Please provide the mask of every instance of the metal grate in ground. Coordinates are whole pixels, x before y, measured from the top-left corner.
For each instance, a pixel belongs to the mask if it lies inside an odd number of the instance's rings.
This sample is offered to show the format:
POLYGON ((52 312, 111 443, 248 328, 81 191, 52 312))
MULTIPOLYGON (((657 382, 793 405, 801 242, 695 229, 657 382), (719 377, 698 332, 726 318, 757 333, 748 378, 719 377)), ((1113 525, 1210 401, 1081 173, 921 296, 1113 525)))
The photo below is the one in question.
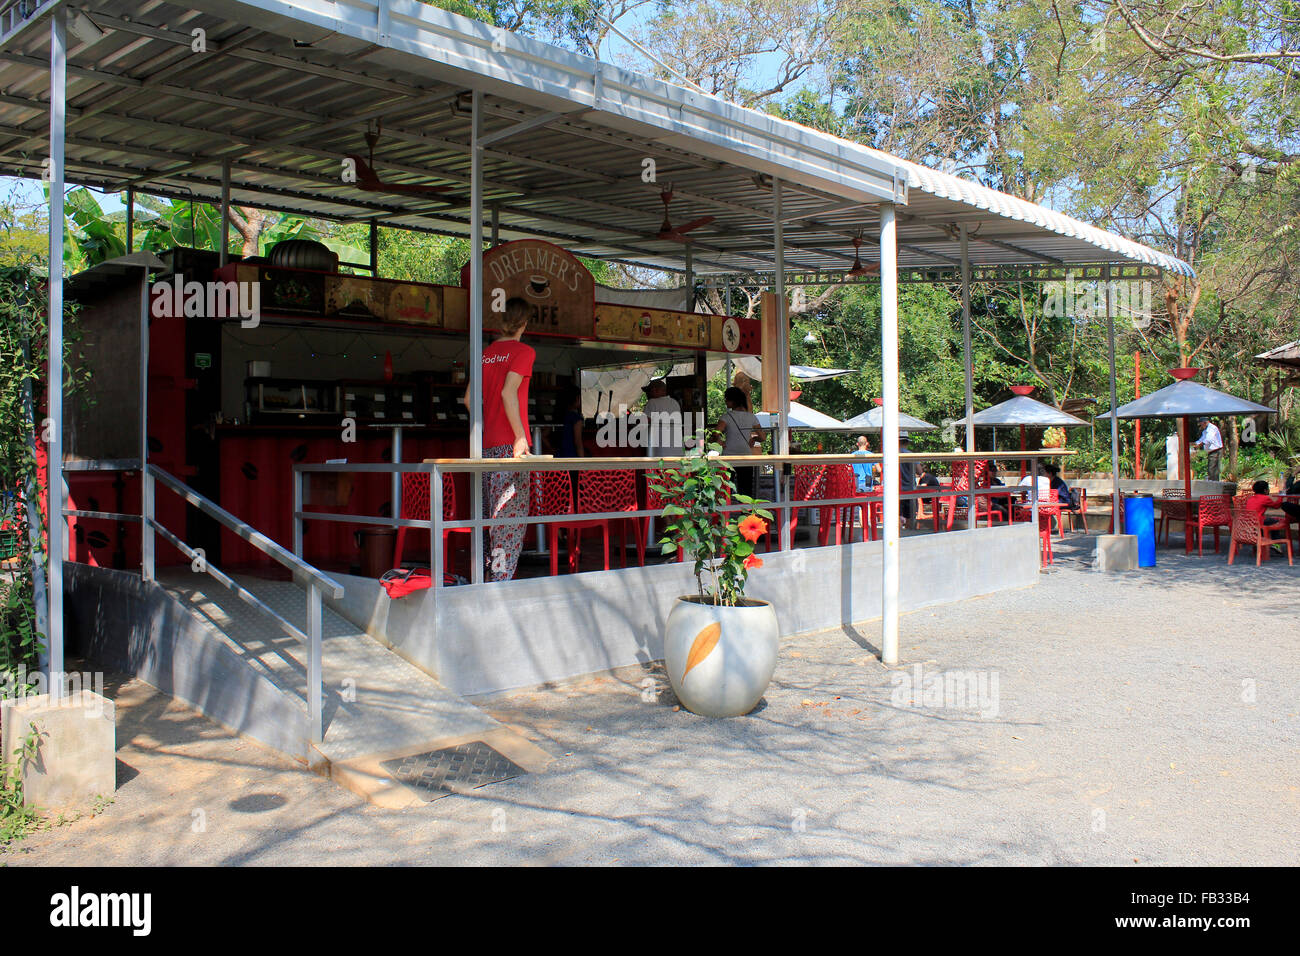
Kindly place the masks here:
POLYGON ((380 765, 389 775, 417 793, 424 801, 429 802, 450 794, 475 789, 525 774, 527 771, 482 741, 473 741, 453 747, 384 761, 380 765))

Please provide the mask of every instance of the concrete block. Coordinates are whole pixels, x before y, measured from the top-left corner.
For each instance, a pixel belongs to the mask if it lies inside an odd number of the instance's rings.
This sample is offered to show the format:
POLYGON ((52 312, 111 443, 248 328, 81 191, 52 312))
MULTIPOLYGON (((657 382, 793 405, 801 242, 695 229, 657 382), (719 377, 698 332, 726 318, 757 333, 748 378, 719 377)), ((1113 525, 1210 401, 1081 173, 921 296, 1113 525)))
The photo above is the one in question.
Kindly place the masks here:
POLYGON ((50 810, 90 807, 98 797, 112 795, 115 790, 115 706, 113 701, 85 689, 57 700, 46 694, 0 701, 0 741, 7 767, 34 724, 39 737, 37 756, 22 767, 23 798, 27 806, 50 810))
POLYGON ((1095 568, 1100 571, 1138 570, 1139 566, 1139 548, 1137 535, 1111 535, 1097 536, 1095 568))

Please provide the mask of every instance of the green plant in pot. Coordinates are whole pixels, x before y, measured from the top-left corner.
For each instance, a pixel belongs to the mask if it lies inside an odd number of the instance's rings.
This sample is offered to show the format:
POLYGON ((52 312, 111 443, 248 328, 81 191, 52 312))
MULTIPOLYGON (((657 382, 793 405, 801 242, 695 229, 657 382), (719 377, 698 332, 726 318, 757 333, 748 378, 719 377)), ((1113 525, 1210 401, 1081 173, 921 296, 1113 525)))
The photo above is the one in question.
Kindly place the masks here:
POLYGON ((698 593, 677 597, 666 623, 664 637, 665 667, 678 700, 692 712, 709 717, 741 716, 755 707, 773 676, 779 645, 779 625, 771 603, 743 596, 750 571, 763 565, 754 548, 773 518, 755 499, 736 493, 731 466, 719 458, 721 447, 713 443, 705 455, 684 458, 651 481, 651 488, 663 498, 666 527, 661 543, 667 555, 681 550, 693 562, 698 593), (751 506, 742 514, 719 511, 730 503, 751 506))

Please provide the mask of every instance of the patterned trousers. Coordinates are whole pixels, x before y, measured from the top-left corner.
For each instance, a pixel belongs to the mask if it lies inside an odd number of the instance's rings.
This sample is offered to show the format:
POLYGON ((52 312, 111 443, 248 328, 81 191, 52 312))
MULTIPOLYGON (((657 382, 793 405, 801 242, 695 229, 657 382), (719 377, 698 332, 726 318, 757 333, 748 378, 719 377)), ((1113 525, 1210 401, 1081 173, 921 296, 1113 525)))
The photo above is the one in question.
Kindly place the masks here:
MULTIPOLYGON (((530 475, 525 471, 508 471, 504 472, 485 472, 482 477, 483 485, 483 499, 490 518, 520 518, 519 523, 493 527, 488 530, 488 549, 489 579, 493 581, 507 581, 513 578, 522 549, 527 526, 526 521, 529 509, 529 495, 530 475)), ((484 458, 510 458, 513 451, 512 445, 502 445, 484 449, 484 458)))

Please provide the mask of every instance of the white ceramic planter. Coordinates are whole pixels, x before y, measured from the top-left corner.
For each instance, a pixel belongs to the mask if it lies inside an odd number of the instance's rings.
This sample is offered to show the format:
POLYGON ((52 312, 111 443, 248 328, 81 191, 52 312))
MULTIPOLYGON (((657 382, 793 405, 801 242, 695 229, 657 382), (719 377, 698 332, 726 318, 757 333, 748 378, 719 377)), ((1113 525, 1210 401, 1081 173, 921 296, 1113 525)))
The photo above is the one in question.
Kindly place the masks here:
POLYGON ((681 704, 693 712, 707 717, 731 717, 746 714, 755 707, 766 689, 774 672, 779 646, 779 626, 774 609, 767 602, 749 601, 745 606, 725 607, 702 603, 696 597, 679 597, 669 615, 665 630, 665 664, 671 684, 681 704))

